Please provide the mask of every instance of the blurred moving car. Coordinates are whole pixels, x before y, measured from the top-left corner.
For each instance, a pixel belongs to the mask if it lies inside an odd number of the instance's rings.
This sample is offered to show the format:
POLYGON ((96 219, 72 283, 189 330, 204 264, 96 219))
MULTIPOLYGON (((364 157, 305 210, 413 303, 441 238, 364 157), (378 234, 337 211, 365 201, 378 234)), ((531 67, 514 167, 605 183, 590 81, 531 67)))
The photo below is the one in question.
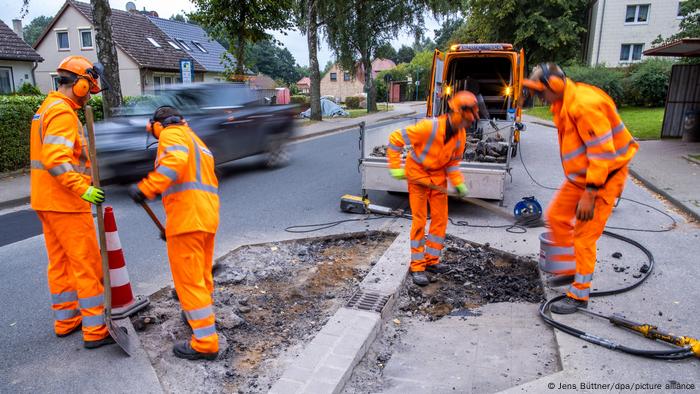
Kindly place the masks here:
POLYGON ((202 83, 198 84, 166 86, 155 92, 155 96, 145 97, 132 105, 119 109, 117 115, 106 121, 97 123, 95 127, 97 153, 99 158, 100 174, 106 184, 132 181, 143 177, 153 168, 158 142, 144 129, 147 122, 157 106, 170 105, 180 110, 190 126, 207 145, 213 153, 217 166, 238 159, 262 153, 266 155, 265 164, 270 167, 284 165, 288 160, 286 146, 294 131, 294 118, 298 112, 297 105, 270 105, 264 91, 251 89, 245 85, 233 83, 202 83))

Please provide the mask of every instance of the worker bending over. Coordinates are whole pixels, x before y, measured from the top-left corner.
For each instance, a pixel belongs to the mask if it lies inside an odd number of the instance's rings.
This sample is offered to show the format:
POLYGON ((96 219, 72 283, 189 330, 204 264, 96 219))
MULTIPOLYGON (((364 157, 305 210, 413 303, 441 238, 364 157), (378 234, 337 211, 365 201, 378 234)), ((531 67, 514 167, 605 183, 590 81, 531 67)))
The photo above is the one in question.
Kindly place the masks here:
POLYGON ((411 258, 410 269, 413 282, 422 287, 429 283, 425 271, 440 273, 446 271, 446 267, 438 262, 444 245, 448 216, 448 199, 446 193, 424 186, 430 184, 446 189, 448 177, 461 197, 469 193, 459 168, 466 144, 466 130, 478 117, 478 103, 476 97, 468 91, 459 91, 448 102, 450 113, 441 115, 436 118, 422 120, 415 125, 394 131, 390 135, 387 153, 390 172, 395 179, 408 179, 409 202, 412 214, 411 241, 411 258), (401 167, 401 159, 402 147, 412 145, 412 150, 405 162, 405 169, 401 167), (431 220, 429 232, 425 237, 425 227, 428 209, 430 205, 431 220))
POLYGON ((522 83, 525 87, 550 104, 554 122, 557 126, 561 161, 566 178, 549 206, 546 216, 552 231, 555 246, 574 251, 568 253, 569 263, 562 261, 565 269, 562 274, 575 272, 575 280, 568 290, 567 297, 551 306, 552 313, 570 314, 587 307, 596 260, 596 243, 604 229, 616 198, 621 195, 628 173, 628 164, 638 149, 638 144, 624 125, 611 98, 599 88, 567 79, 560 67, 552 63, 537 66, 529 78, 522 83))
POLYGON ((42 224, 48 257, 48 281, 54 316, 54 331, 57 336, 64 337, 82 328, 84 347, 90 349, 114 343, 106 327, 103 314, 104 309, 101 259, 90 204, 101 204, 105 197, 103 190, 91 185, 90 166, 87 138, 76 111, 86 105, 91 94, 100 93, 98 68, 82 56, 68 56, 57 67, 58 81, 58 90, 50 92, 32 119, 30 140, 31 178, 31 206, 36 212, 42 224))
POLYGON ((155 111, 146 128, 159 142, 154 170, 138 184, 130 187, 130 195, 138 204, 147 199, 152 199, 161 194, 167 219, 166 226, 167 249, 175 288, 186 318, 193 332, 191 340, 176 343, 173 348, 175 356, 191 360, 202 359, 214 360, 217 356, 219 348, 212 302, 213 286, 212 270, 215 234, 219 223, 218 181, 214 172, 215 162, 212 154, 206 146, 189 127, 178 110, 169 106, 162 106, 155 111))

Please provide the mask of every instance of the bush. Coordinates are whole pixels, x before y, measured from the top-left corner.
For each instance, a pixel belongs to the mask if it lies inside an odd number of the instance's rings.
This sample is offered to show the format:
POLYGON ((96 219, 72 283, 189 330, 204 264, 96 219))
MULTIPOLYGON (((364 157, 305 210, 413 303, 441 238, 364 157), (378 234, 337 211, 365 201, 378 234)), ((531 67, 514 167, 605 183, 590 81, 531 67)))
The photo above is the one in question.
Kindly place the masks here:
POLYGON ((26 96, 29 95, 41 95, 40 91, 37 87, 33 85, 28 83, 24 83, 17 91, 17 94, 26 96))
POLYGON ((291 95, 290 98, 290 103, 295 104, 305 105, 309 105, 309 101, 310 101, 309 97, 304 95, 291 95))
POLYGON ((29 138, 32 118, 44 99, 44 96, 1 96, 0 101, 0 172, 12 171, 28 167, 29 163, 29 138))
POLYGON ((350 96, 345 98, 345 103, 347 108, 350 109, 356 109, 360 108, 360 105, 361 97, 354 96, 350 96))
POLYGON ((673 62, 666 60, 654 59, 650 59, 641 63, 631 66, 629 70, 629 75, 624 79, 623 84, 625 95, 625 101, 628 105, 652 107, 664 105, 669 85, 671 70, 673 62))
POLYGON ((608 68, 601 66, 594 67, 572 66, 565 69, 567 76, 577 82, 581 82, 596 86, 606 92, 615 102, 618 106, 625 102, 625 96, 622 81, 625 76, 625 72, 621 70, 612 68, 608 68))

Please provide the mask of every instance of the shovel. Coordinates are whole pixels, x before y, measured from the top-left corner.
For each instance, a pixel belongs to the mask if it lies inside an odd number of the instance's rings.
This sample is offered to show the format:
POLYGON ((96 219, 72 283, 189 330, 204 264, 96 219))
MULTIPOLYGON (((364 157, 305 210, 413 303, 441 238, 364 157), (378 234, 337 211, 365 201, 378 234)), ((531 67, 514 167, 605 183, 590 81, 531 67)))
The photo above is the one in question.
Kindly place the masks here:
MULTIPOLYGON (((131 337, 112 321, 111 314, 112 299, 111 294, 111 284, 104 221, 104 212, 101 204, 97 204, 96 207, 100 250, 102 261, 104 296, 104 320, 110 335, 124 352, 131 357, 133 351, 131 337)), ((89 142, 89 155, 91 163, 92 178, 92 182, 95 187, 100 187, 99 171, 96 153, 94 129, 94 118, 92 106, 86 106, 85 111, 85 116, 89 142)))
POLYGON ((158 218, 148 205, 146 201, 141 201, 140 204, 144 210, 148 215, 154 223, 159 230, 160 232, 160 238, 164 241, 166 241, 165 229, 164 227, 158 218))

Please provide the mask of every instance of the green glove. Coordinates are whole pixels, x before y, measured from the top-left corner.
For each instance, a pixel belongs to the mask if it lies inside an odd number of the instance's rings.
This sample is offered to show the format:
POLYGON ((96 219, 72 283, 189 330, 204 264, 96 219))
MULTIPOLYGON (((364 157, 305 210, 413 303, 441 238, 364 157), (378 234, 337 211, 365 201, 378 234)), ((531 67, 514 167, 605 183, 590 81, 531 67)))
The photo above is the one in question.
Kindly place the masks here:
POLYGON ((94 186, 90 186, 86 191, 81 197, 84 200, 96 205, 105 202, 105 194, 103 190, 94 186))
POLYGON ((460 197, 464 197, 468 194, 468 190, 467 186, 463 183, 460 184, 455 186, 456 189, 460 197))
POLYGON ((401 168, 397 169, 391 169, 389 170, 392 177, 398 180, 401 180, 406 179, 405 170, 401 168))

